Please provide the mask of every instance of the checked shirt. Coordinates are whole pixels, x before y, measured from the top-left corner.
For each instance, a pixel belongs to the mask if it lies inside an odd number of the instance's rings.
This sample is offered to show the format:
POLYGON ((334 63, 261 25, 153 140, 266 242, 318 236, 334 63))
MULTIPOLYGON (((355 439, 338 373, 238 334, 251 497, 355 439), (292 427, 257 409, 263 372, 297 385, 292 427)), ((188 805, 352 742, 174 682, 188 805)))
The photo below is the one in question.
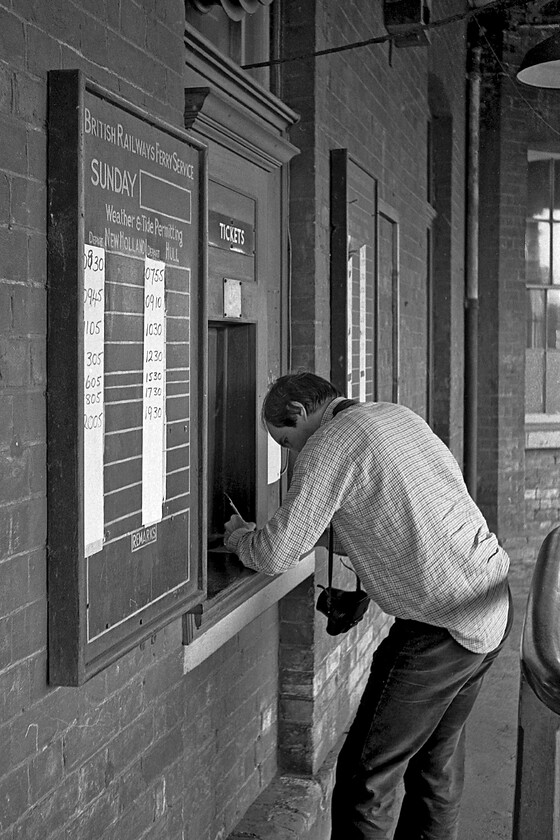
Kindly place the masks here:
POLYGON ((368 403, 351 406, 333 417, 333 410, 341 398, 336 398, 326 408, 319 428, 308 440, 295 461, 292 481, 284 502, 265 526, 255 531, 235 530, 225 544, 246 566, 269 575, 282 573, 297 563, 315 545, 332 520, 339 552, 347 555, 369 596, 388 614, 446 628, 457 642, 474 653, 488 653, 501 642, 508 615, 507 571, 510 561, 467 491, 459 466, 450 451, 419 416, 404 406, 387 403, 368 403))

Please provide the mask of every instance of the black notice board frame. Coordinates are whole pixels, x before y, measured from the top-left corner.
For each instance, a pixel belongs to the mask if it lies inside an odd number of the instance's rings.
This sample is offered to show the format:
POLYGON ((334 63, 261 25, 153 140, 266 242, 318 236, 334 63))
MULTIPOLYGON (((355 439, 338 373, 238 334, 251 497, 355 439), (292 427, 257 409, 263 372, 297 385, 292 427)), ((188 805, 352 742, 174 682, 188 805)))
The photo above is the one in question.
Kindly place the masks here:
MULTIPOLYGON (((348 357, 349 313, 348 287, 349 283, 349 264, 351 241, 358 236, 368 250, 367 280, 370 285, 367 318, 368 323, 367 358, 367 399, 374 399, 376 394, 378 300, 377 295, 377 235, 378 189, 377 179, 350 155, 345 147, 330 151, 330 209, 331 229, 330 288, 331 316, 330 329, 331 351, 331 380, 347 397, 359 396, 351 391, 357 384, 348 380, 351 361, 348 357), (371 224, 359 233, 354 216, 361 213, 363 229, 365 218, 371 217, 371 224)), ((353 317, 358 314, 352 301, 353 317)))
MULTIPOLYGON (((89 80, 80 70, 62 70, 49 72, 48 159, 48 348, 47 431, 48 447, 48 672, 51 685, 80 685, 179 616, 198 607, 206 597, 206 426, 206 332, 207 150, 204 144, 89 80), (161 148, 179 149, 179 155, 160 159, 192 178, 192 209, 177 224, 164 217, 179 212, 166 206, 167 194, 159 192, 159 178, 145 173, 150 167, 144 159, 128 177, 129 193, 143 175, 151 190, 151 200, 163 216, 157 216, 165 243, 165 277, 164 347, 168 347, 168 274, 182 288, 172 290, 188 300, 180 327, 186 326, 189 339, 173 342, 188 345, 185 393, 175 402, 174 429, 184 430, 187 468, 177 469, 173 481, 185 509, 171 514, 163 496, 162 517, 154 532, 145 526, 143 507, 136 542, 128 532, 120 541, 144 563, 153 555, 151 574, 153 597, 142 590, 139 607, 120 617, 103 615, 105 594, 110 602, 114 589, 133 585, 126 576, 101 593, 97 607, 104 621, 107 617, 107 629, 94 635, 88 623, 96 592, 86 570, 96 561, 106 559, 105 533, 102 546, 92 557, 86 554, 84 527, 84 454, 85 384, 84 268, 85 226, 94 175, 99 185, 101 162, 87 172, 91 183, 86 183, 85 153, 88 139, 84 128, 85 104, 94 100, 126 128, 119 138, 122 147, 138 142, 135 152, 140 158, 142 135, 157 139, 161 148), (181 222, 195 268, 167 264, 167 239, 171 242, 168 253, 178 262, 181 222), (180 163, 181 153, 192 168, 180 163), (131 136, 137 126, 139 141, 131 136), (183 471, 189 476, 181 487, 183 471), (178 537, 186 533, 185 546, 178 537), (134 126, 127 138, 126 126, 134 126), (156 546, 149 544, 154 533, 156 546)), ((164 420, 161 424, 163 488, 168 488, 169 429, 169 385, 163 391, 164 420)), ((139 299, 144 307, 140 324, 140 347, 145 348, 146 286, 139 285, 139 299)), ((138 385, 141 418, 145 411, 145 349, 140 350, 144 373, 138 385)), ((132 226, 131 217, 119 203, 112 219, 132 226)), ((187 190, 176 188, 174 209, 184 200, 187 190)), ((139 256, 141 282, 147 282, 146 260, 139 256)), ((164 378, 167 384, 171 361, 166 348, 164 378)), ((123 178, 114 189, 122 189, 123 206, 127 199, 123 178)), ((113 260, 126 262, 130 255, 118 254, 113 260)), ((143 247, 152 255, 161 253, 147 246, 147 237, 143 247)), ((105 495, 102 502, 101 527, 107 503, 105 495)), ((107 473, 103 459, 101 473, 107 473)))

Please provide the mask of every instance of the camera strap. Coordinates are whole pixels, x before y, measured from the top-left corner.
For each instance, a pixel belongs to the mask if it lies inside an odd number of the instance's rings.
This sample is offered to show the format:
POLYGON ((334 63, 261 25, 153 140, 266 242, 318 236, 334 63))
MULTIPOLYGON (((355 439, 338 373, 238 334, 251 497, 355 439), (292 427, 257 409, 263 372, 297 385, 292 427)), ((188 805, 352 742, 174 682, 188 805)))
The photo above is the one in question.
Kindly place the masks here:
MULTIPOLYGON (((328 549, 328 588, 330 591, 332 587, 334 544, 334 531, 332 521, 329 526, 328 549)), ((362 592, 362 590, 360 579, 352 567, 348 566, 343 562, 344 566, 354 572, 356 579, 356 592, 362 592)))
POLYGON ((332 521, 329 526, 328 551, 328 585, 329 591, 332 587, 333 567, 333 546, 334 538, 332 521))

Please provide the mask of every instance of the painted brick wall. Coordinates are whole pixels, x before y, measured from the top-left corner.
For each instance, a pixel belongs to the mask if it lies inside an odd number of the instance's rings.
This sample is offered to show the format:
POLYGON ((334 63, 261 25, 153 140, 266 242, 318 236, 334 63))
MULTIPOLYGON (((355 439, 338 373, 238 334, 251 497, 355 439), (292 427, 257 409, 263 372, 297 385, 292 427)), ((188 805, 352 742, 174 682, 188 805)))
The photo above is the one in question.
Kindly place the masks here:
POLYGON ((88 840, 138 840, 142 838, 209 840, 225 836, 276 771, 278 672, 278 610, 270 609, 195 671, 183 677, 181 629, 178 620, 79 688, 55 688, 47 686, 46 515, 46 176, 47 70, 78 67, 94 80, 180 128, 183 120, 184 6, 182 0, 122 0, 106 3, 95 0, 51 0, 47 2, 0 2, 0 692, 0 840, 58 840, 64 836, 88 840))

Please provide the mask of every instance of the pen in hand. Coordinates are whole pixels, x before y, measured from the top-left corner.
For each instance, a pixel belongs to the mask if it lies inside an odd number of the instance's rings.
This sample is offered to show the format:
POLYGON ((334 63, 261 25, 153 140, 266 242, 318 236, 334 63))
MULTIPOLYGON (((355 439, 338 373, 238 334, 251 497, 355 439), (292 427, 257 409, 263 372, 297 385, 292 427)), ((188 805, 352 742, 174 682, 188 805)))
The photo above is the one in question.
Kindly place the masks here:
POLYGON ((236 506, 233 502, 231 498, 228 494, 224 492, 224 495, 226 499, 236 515, 243 519, 244 519, 236 506))
POLYGON ((256 524, 245 520, 232 500, 226 492, 224 496, 233 510, 235 515, 225 524, 226 538, 227 540, 227 535, 231 534, 235 530, 242 527, 251 530, 256 530, 256 524), (236 518, 241 522, 236 522, 236 518))

